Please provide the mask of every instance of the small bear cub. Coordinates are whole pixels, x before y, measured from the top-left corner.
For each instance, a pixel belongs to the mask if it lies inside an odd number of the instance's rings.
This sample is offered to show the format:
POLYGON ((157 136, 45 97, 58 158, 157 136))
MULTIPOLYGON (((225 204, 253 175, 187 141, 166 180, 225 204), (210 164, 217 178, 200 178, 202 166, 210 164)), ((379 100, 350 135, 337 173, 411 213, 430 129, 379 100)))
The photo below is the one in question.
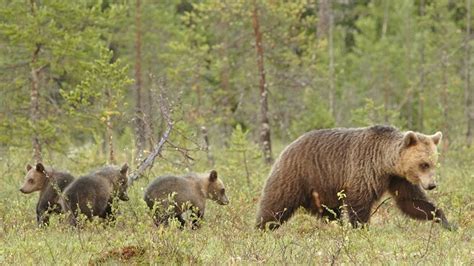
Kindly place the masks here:
POLYGON ((112 165, 103 167, 85 176, 80 177, 74 181, 71 185, 67 187, 64 193, 64 198, 61 202, 62 208, 69 216, 69 223, 75 227, 77 224, 77 218, 80 213, 84 214, 88 220, 92 220, 93 216, 97 216, 109 220, 114 220, 112 209, 113 203, 117 198, 123 201, 128 201, 129 199, 127 192, 128 185, 126 176, 129 165, 125 164, 121 167, 112 165))
POLYGON ((28 164, 26 168, 27 173, 24 179, 24 183, 19 190, 25 194, 29 194, 39 190, 40 192, 39 198, 36 207, 37 221, 39 225, 47 225, 49 222, 49 218, 50 214, 61 212, 61 207, 59 203, 60 194, 69 184, 73 182, 74 177, 68 173, 57 171, 51 168, 45 168, 42 163, 37 163, 35 168, 28 164))
POLYGON ((227 205, 229 201, 226 195, 223 182, 219 179, 216 171, 212 170, 209 174, 197 174, 193 173, 183 176, 162 176, 158 177, 149 184, 145 191, 144 199, 147 205, 151 210, 156 209, 153 218, 156 226, 162 224, 166 226, 169 218, 176 218, 180 223, 182 229, 186 223, 186 221, 183 215, 188 211, 191 211, 191 216, 192 228, 195 229, 199 227, 199 220, 203 218, 205 210, 205 203, 206 199, 211 199, 221 205, 227 205))

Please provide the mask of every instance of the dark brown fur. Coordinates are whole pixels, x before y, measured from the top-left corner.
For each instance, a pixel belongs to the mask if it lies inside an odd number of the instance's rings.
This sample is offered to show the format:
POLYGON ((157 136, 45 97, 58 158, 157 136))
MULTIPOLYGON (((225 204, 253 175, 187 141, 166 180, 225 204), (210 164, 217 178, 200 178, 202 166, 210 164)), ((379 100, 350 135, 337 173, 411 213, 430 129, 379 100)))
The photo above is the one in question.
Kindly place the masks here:
POLYGON ((71 225, 77 225, 77 216, 81 213, 85 215, 90 220, 95 216, 106 219, 113 220, 112 206, 115 199, 118 198, 124 201, 128 201, 127 188, 127 179, 126 175, 128 167, 125 163, 121 168, 117 166, 106 166, 88 175, 80 177, 67 187, 64 193, 64 198, 61 202, 63 210, 69 214, 69 221, 71 225))
POLYGON ((68 173, 57 171, 51 168, 45 168, 40 162, 34 167, 28 165, 26 166, 27 173, 25 177, 25 182, 19 190, 23 193, 28 194, 36 191, 40 191, 40 193, 36 208, 37 221, 39 225, 47 225, 49 222, 49 218, 52 213, 61 213, 61 207, 59 203, 59 195, 74 179, 74 177, 68 173))
POLYGON ((177 218, 183 227, 185 224, 185 220, 182 215, 186 210, 191 210, 198 219, 193 220, 194 227, 198 226, 197 220, 204 217, 206 199, 211 199, 222 205, 228 204, 228 200, 225 191, 224 185, 221 180, 217 177, 217 172, 213 170, 210 174, 196 175, 198 174, 189 174, 181 177, 173 176, 164 176, 158 177, 150 183, 145 192, 144 199, 150 209, 156 208, 154 215, 154 221, 157 226, 161 224, 166 225, 169 218, 177 218), (175 194, 172 203, 169 199, 171 194, 175 194))
POLYGON ((427 198, 420 186, 422 179, 429 190, 434 188, 433 171, 437 158, 435 145, 439 143, 441 133, 430 136, 412 132, 401 132, 392 127, 374 126, 367 128, 318 130, 306 133, 292 143, 283 151, 273 167, 264 187, 257 216, 257 227, 274 229, 290 218, 298 207, 303 207, 313 214, 320 216, 328 216, 332 219, 340 219, 342 203, 346 204, 350 222, 355 228, 359 223, 364 224, 369 221, 372 206, 387 191, 393 194, 401 211, 413 218, 425 220, 433 219, 432 210, 441 221, 444 227, 450 227, 442 211, 436 208, 427 198), (432 168, 427 170, 418 170, 419 160, 426 160, 432 168), (346 198, 338 198, 337 193, 344 191, 346 198))

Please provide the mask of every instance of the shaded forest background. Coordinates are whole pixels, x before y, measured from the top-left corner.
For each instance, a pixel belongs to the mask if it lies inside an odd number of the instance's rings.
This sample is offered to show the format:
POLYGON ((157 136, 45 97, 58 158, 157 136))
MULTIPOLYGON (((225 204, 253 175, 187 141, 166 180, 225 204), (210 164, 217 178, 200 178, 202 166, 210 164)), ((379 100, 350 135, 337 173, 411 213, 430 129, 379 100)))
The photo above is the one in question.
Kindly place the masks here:
MULTIPOLYGON (((163 93, 171 107, 175 127, 166 149, 180 152, 184 163, 192 159, 196 151, 209 151, 209 147, 238 146, 239 137, 251 143, 259 143, 263 153, 255 156, 270 162, 276 155, 271 145, 284 145, 306 131, 319 128, 364 126, 380 123, 431 134, 440 129, 444 135, 442 151, 465 149, 472 144, 474 123, 473 92, 470 80, 472 65, 472 1, 432 0, 369 1, 337 0, 260 1, 256 0, 206 1, 171 0, 163 1, 138 0, 134 1, 75 1, 39 0, 21 1, 1 0, 0 22, 0 150, 5 153, 17 151, 39 162, 53 153, 73 157, 74 149, 95 144, 107 162, 114 162, 121 152, 126 151, 132 156, 126 160, 139 161, 157 143, 166 126, 161 114, 159 96, 163 93)), ((213 162, 212 153, 208 153, 209 162, 213 162)))

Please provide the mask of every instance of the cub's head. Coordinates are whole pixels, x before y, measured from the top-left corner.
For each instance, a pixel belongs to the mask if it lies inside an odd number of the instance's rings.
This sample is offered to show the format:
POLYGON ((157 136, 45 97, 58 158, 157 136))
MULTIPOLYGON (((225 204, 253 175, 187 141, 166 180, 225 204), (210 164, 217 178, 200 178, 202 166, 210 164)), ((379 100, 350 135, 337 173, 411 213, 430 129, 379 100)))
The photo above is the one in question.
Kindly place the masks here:
POLYGON ((47 182, 47 180, 46 171, 42 163, 37 163, 35 167, 30 166, 32 165, 27 164, 26 169, 27 173, 24 179, 24 183, 20 189, 19 190, 23 193, 28 194, 33 192, 38 191, 43 189, 47 182))
POLYGON ((126 201, 130 200, 127 194, 128 185, 127 178, 128 165, 125 163, 121 167, 114 165, 104 167, 95 172, 95 176, 96 175, 109 180, 113 186, 114 195, 121 200, 126 201))
POLYGON ((400 159, 398 167, 399 174, 407 179, 411 184, 419 184, 426 190, 431 190, 436 187, 436 183, 434 179, 435 175, 436 165, 438 161, 437 145, 441 142, 442 134, 440 131, 433 135, 426 135, 419 133, 408 131, 404 135, 400 152, 400 159))
POLYGON ((127 172, 129 167, 127 163, 124 163, 121 167, 119 171, 119 175, 117 177, 117 181, 116 179, 118 189, 117 190, 119 199, 124 201, 128 201, 129 199, 127 192, 128 186, 127 172))
POLYGON ((225 193, 225 188, 223 182, 219 179, 216 171, 212 170, 207 178, 209 179, 208 188, 207 193, 209 198, 217 202, 218 204, 222 205, 226 205, 230 202, 229 201, 225 193))

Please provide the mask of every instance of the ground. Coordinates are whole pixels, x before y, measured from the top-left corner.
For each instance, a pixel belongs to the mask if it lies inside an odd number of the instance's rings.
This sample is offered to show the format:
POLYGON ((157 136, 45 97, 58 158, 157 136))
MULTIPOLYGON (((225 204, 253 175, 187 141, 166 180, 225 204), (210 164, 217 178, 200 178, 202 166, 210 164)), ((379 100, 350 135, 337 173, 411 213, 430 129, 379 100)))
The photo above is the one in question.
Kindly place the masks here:
MULTIPOLYGON (((246 171, 239 160, 238 154, 226 154, 231 151, 221 150, 216 152, 216 157, 226 161, 217 161, 216 168, 227 187, 230 205, 222 207, 208 200, 204 224, 200 230, 180 230, 174 227, 164 229, 155 227, 142 197, 144 188, 154 176, 165 173, 179 174, 185 168, 165 163, 157 163, 149 176, 139 179, 129 190, 130 201, 119 203, 120 213, 114 226, 97 223, 87 224, 80 230, 71 228, 59 217, 53 218, 48 228, 37 228, 35 216, 35 205, 38 195, 24 195, 17 191, 24 175, 24 151, 12 151, 0 157, 0 169, 2 184, 0 192, 0 265, 25 264, 81 264, 105 262, 149 263, 222 264, 258 263, 275 264, 341 263, 360 264, 376 263, 393 264, 402 262, 408 264, 474 264, 474 207, 473 203, 474 177, 474 152, 470 150, 451 151, 443 160, 439 169, 438 188, 428 194, 446 212, 448 219, 458 225, 459 229, 454 232, 443 230, 439 224, 411 220, 399 213, 392 200, 388 200, 373 216, 369 228, 354 230, 345 222, 343 227, 336 223, 327 224, 301 211, 276 232, 260 232, 254 228, 255 214, 259 195, 270 167, 251 159, 248 164, 250 179, 246 179, 246 171)), ((60 167, 83 175, 98 161, 82 150, 71 155, 72 159, 61 163, 60 167)), ((200 161, 195 168, 204 171, 210 168, 200 161)))

